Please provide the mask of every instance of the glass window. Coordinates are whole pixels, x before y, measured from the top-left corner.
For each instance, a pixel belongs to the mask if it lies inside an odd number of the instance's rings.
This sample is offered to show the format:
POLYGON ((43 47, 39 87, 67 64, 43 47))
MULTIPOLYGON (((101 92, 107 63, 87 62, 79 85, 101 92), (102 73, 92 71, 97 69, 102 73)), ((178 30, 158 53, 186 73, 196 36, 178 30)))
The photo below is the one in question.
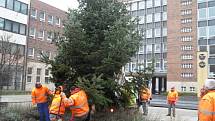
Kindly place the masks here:
POLYGON ((56 25, 60 26, 60 18, 58 17, 56 17, 55 22, 56 25))
MULTIPOLYGON (((214 26, 215 24, 215 19, 213 20, 209 20, 208 22, 208 26, 214 26)), ((206 22, 207 22, 207 21, 206 20, 206 22)))
POLYGON ((35 37, 36 29, 34 28, 30 28, 30 35, 31 37, 35 37))
POLYGON ((2 18, 0 18, 0 29, 3 29, 4 27, 4 19, 2 18))
POLYGON ((32 72, 33 68, 32 67, 28 67, 27 72, 29 73, 27 74, 32 74, 33 70, 32 72))
POLYGON ((38 38, 44 38, 44 30, 40 30, 38 33, 38 38))
POLYGON ((207 37, 207 28, 205 27, 199 27, 198 30, 198 35, 199 39, 201 37, 207 37))
POLYGON ((163 0, 163 5, 167 5, 167 0, 163 0))
POLYGON ((146 23, 147 21, 147 23, 151 23, 152 21, 152 16, 153 18, 152 14, 148 14, 147 17, 146 23))
POLYGON ((141 1, 140 3, 139 1, 139 9, 145 9, 145 1, 141 1))
POLYGON ((166 21, 167 19, 167 12, 163 12, 163 20, 166 21))
POLYGON ((53 24, 53 16, 49 15, 48 16, 48 22, 49 24, 53 24))
POLYGON ((15 1, 14 4, 14 9, 16 12, 20 12, 21 4, 19 1, 15 1))
POLYGON ((154 6, 157 7, 157 6, 161 6, 161 0, 154 0, 154 6))
POLYGON ((148 0, 146 1, 147 5, 147 8, 151 8, 152 6, 152 0, 148 0))
POLYGON ((210 54, 215 54, 215 46, 210 46, 209 49, 210 54))
POLYGON ((199 9, 198 12, 198 19, 206 19, 207 16, 206 11, 208 9, 203 8, 205 9, 199 9))
POLYGON ((48 84, 50 82, 49 77, 45 77, 45 83, 48 84))
POLYGON ((156 22, 161 21, 161 13, 155 13, 154 16, 155 16, 155 20, 154 21, 156 22))
POLYGON ((214 37, 215 35, 215 26, 209 26, 209 37, 214 37))
POLYGON ((161 49, 161 44, 155 44, 155 52, 160 53, 161 49))
POLYGON ((33 8, 31 10, 31 17, 36 19, 37 15, 37 10, 33 8))
POLYGON ((10 31, 12 30, 12 22, 7 20, 5 20, 5 30, 10 31))
POLYGON ((167 28, 163 28, 163 36, 167 36, 167 28))
POLYGON ((39 15, 40 19, 40 21, 45 21, 45 12, 43 11, 41 11, 39 15))
POLYGON ((152 44, 148 45, 147 44, 146 49, 147 53, 152 52, 152 44))
POLYGON ((37 76, 36 78, 36 82, 40 82, 40 76, 37 76))
POLYGON ((148 38, 152 38, 152 29, 150 29, 146 31, 146 37, 148 38))
POLYGON ((14 22, 13 24, 13 28, 12 32, 17 33, 19 32, 19 24, 14 22))
POLYGON ((161 35, 161 29, 160 28, 156 28, 155 31, 155 37, 160 37, 161 35))
POLYGON ((26 26, 24 24, 20 24, 20 26, 19 33, 25 35, 26 33, 26 26))
POLYGON ((132 11, 136 11, 137 9, 137 2, 135 2, 131 4, 131 9, 132 11))
POLYGON ((34 56, 34 49, 32 48, 28 48, 28 56, 34 56))
POLYGON ((40 75, 41 73, 42 68, 41 70, 41 68, 37 68, 37 75, 40 75))
POLYGON ((28 9, 28 5, 23 3, 21 5, 21 13, 26 14, 27 16, 28 9))
POLYGON ((198 27, 203 27, 207 26, 207 21, 199 21, 198 23, 198 27))
POLYGON ((13 10, 14 0, 7 0, 7 8, 13 10))
POLYGON ((144 16, 139 16, 139 24, 144 24, 145 20, 144 21, 144 16))
POLYGON ((206 2, 206 0, 198 0, 198 3, 206 2))
POLYGON ((0 6, 5 7, 6 4, 6 0, 0 0, 0 6))
POLYGON ((215 17, 215 7, 209 7, 209 18, 211 18, 215 17))
POLYGON ((49 74, 49 69, 45 69, 45 75, 48 76, 49 74))
POLYGON ((215 1, 213 0, 209 1, 211 0, 208 0, 208 7, 212 7, 215 6, 215 1))
POLYGON ((53 33, 51 32, 47 32, 47 36, 48 34, 47 39, 48 40, 50 40, 48 41, 52 40, 53 36, 53 33))
POLYGON ((32 80, 31 76, 27 76, 27 82, 32 82, 32 80))

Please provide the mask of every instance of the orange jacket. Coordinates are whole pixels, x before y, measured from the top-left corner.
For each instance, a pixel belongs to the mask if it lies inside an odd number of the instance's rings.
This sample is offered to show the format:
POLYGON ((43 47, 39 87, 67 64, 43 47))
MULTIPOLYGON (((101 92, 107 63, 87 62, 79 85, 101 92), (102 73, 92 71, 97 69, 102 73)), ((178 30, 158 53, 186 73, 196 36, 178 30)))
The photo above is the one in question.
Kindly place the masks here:
POLYGON ((63 115, 65 112, 65 107, 67 102, 67 98, 63 95, 59 94, 55 94, 52 101, 51 105, 49 109, 49 112, 53 114, 59 115, 63 115))
POLYGON ((215 121, 215 89, 214 91, 210 91, 205 95, 202 97, 199 103, 198 113, 199 115, 199 121, 215 121))
POLYGON ((142 89, 140 92, 140 97, 141 101, 148 101, 151 97, 151 93, 149 89, 147 87, 146 89, 142 89))
POLYGON ((35 104, 39 103, 43 103, 47 102, 47 97, 49 94, 53 94, 52 93, 47 87, 43 86, 40 88, 33 88, 31 95, 32 95, 32 103, 35 104))
POLYGON ((73 103, 71 107, 70 107, 72 114, 76 117, 78 117, 88 114, 89 110, 88 102, 86 93, 82 90, 79 91, 73 94, 68 98, 73 101, 73 103))
POLYGON ((176 102, 178 99, 178 92, 176 91, 172 91, 174 92, 169 91, 167 96, 167 100, 170 102, 176 102))

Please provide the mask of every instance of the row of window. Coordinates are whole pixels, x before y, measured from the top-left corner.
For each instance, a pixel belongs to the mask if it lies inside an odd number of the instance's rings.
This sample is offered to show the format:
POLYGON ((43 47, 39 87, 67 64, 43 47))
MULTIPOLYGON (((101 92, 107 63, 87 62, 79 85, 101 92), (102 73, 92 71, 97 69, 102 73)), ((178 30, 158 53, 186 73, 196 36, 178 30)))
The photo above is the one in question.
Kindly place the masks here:
POLYGON ((167 49, 167 48, 166 44, 162 44, 162 45, 161 47, 161 44, 148 44, 150 45, 146 45, 140 46, 139 51, 140 53, 144 53, 144 46, 146 49, 146 53, 149 53, 153 51, 153 46, 154 48, 154 52, 157 53, 157 52, 160 53, 161 51, 161 49, 163 45, 163 51, 166 51, 167 49))
POLYGON ((5 52, 3 53, 9 54, 13 54, 11 55, 15 54, 15 55, 19 54, 20 56, 24 56, 25 50, 25 46, 23 45, 12 43, 8 42, 4 42, 0 41, 0 54, 3 50, 5 52))
POLYGON ((192 23, 192 18, 184 18, 186 19, 181 19, 181 23, 183 24, 192 23))
POLYGON ((156 29, 150 29, 146 30, 146 38, 152 38, 153 36, 156 37, 161 37, 161 34, 163 36, 167 36, 167 28, 162 28, 164 29, 158 28, 154 28, 156 29))
POLYGON ((181 77, 184 78, 192 78, 193 77, 193 73, 181 73, 181 77))
POLYGON ((183 45, 181 48, 182 51, 189 51, 193 50, 193 46, 191 45, 183 45))
MULTIPOLYGON (((34 72, 34 68, 32 67, 28 67, 27 72, 27 74, 33 74, 34 72)), ((41 75, 42 69, 43 68, 37 68, 36 71, 36 75, 41 75)), ((45 75, 48 76, 49 76, 49 69, 45 69, 45 75)))
POLYGON ((193 40, 193 37, 191 36, 182 36, 181 39, 182 42, 189 42, 193 40))
POLYGON ((181 0, 181 5, 184 6, 191 5, 192 4, 192 0, 181 0))
POLYGON ((42 56, 46 56, 50 59, 54 59, 55 56, 54 53, 49 52, 51 51, 47 51, 39 50, 41 49, 36 50, 33 48, 28 48, 28 57, 32 58, 33 60, 35 57, 35 55, 37 59, 41 59, 42 56))
POLYGON ((15 0, 0 0, 0 7, 4 7, 17 12, 27 15, 28 13, 28 5, 22 2, 15 0))
POLYGON ((198 30, 198 38, 213 38, 215 35, 215 26, 207 26, 205 27, 199 27, 198 30))
MULTIPOLYGON (((32 81, 33 83, 32 76, 27 76, 27 83, 32 83, 32 81)), ((50 78, 49 77, 45 77, 45 83, 48 84, 50 83, 50 78)), ((41 82, 41 76, 36 76, 36 82, 41 82)))
POLYGON ((34 27, 30 28, 29 36, 35 39, 36 37, 42 40, 48 39, 46 40, 49 41, 51 42, 54 37, 54 32, 50 31, 46 31, 42 29, 37 31, 36 32, 36 28, 32 28, 34 27), (48 38, 45 38, 46 37, 48 38))
POLYGON ((192 13, 192 9, 188 9, 184 10, 181 10, 181 14, 182 16, 187 15, 191 15, 192 13))
POLYGON ((167 0, 148 0, 144 1, 134 2, 132 3, 127 5, 127 9, 130 11, 131 9, 131 11, 135 11, 139 9, 152 8, 153 6, 156 7, 164 5, 167 5, 167 0))
POLYGON ((192 32, 192 27, 183 27, 185 28, 181 28, 181 32, 184 33, 188 33, 192 32))
POLYGON ((215 0, 198 0, 196 1, 199 3, 207 2, 208 1, 208 2, 213 1, 215 0))
POLYGON ((186 55, 182 55, 181 58, 183 60, 192 60, 193 59, 193 55, 189 54, 184 54, 186 55))
POLYGON ((198 9, 198 20, 212 19, 214 19, 215 17, 215 7, 208 7, 210 8, 206 8, 198 9))
POLYGON ((212 26, 215 26, 215 19, 210 20, 198 21, 198 27, 212 26))
MULTIPOLYGON (((181 90, 182 92, 186 92, 186 87, 185 86, 181 86, 181 90)), ((190 87, 190 92, 195 92, 195 87, 190 87)))
POLYGON ((215 5, 215 1, 209 1, 207 2, 206 0, 202 3, 198 3, 198 9, 210 7, 214 7, 215 5))
POLYGON ((9 20, 2 18, 0 18, 0 30, 3 30, 19 34, 26 35, 26 25, 19 23, 9 20))
MULTIPOLYGON (((46 20, 46 15, 45 11, 41 11, 38 13, 37 14, 38 11, 36 9, 32 8, 31 11, 31 18, 36 19, 38 19, 38 17, 41 22, 45 22, 46 20)), ((60 18, 58 17, 54 17, 51 15, 47 15, 47 19, 49 20, 47 20, 50 25, 56 24, 54 25, 60 26, 61 22, 60 18)))
POLYGON ((166 21, 167 19, 167 13, 165 12, 162 13, 148 14, 145 16, 147 17, 143 16, 139 16, 139 24, 144 24, 145 22, 145 17, 146 19, 146 23, 157 22, 162 21, 166 21))
POLYGON ((194 66, 192 65, 194 64, 188 63, 184 64, 181 64, 181 68, 186 69, 190 69, 194 66))

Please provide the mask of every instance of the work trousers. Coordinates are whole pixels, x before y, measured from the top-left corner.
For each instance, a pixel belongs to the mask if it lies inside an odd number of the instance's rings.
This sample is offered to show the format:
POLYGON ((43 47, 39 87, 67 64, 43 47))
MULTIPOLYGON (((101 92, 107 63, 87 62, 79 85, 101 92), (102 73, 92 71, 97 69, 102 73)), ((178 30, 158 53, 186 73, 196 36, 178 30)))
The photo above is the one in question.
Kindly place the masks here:
POLYGON ((148 101, 144 101, 146 102, 142 102, 143 114, 146 115, 148 114, 148 101))
POLYGON ((173 103, 169 103, 168 112, 169 115, 171 115, 171 112, 173 112, 173 116, 175 117, 175 104, 173 103), (171 110, 172 108, 172 111, 171 110))
POLYGON ((37 106, 40 118, 40 121, 50 121, 49 114, 48 103, 38 103, 37 106))

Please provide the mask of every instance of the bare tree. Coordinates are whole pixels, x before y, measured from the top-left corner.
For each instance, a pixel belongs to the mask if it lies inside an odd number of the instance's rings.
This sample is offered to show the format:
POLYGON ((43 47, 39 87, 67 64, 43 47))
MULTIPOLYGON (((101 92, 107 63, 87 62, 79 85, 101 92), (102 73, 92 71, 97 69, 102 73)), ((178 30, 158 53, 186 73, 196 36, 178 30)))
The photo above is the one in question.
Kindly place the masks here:
POLYGON ((8 90, 9 88, 9 87, 14 85, 14 90, 15 89, 17 89, 17 83, 18 85, 17 78, 18 72, 21 72, 22 70, 23 64, 22 60, 23 58, 23 54, 22 54, 24 50, 22 52, 22 50, 18 44, 14 44, 12 41, 12 36, 3 34, 5 35, 3 35, 0 36, 0 89, 3 89, 3 87, 7 87, 8 90), (13 83, 14 80, 14 84, 13 83))

